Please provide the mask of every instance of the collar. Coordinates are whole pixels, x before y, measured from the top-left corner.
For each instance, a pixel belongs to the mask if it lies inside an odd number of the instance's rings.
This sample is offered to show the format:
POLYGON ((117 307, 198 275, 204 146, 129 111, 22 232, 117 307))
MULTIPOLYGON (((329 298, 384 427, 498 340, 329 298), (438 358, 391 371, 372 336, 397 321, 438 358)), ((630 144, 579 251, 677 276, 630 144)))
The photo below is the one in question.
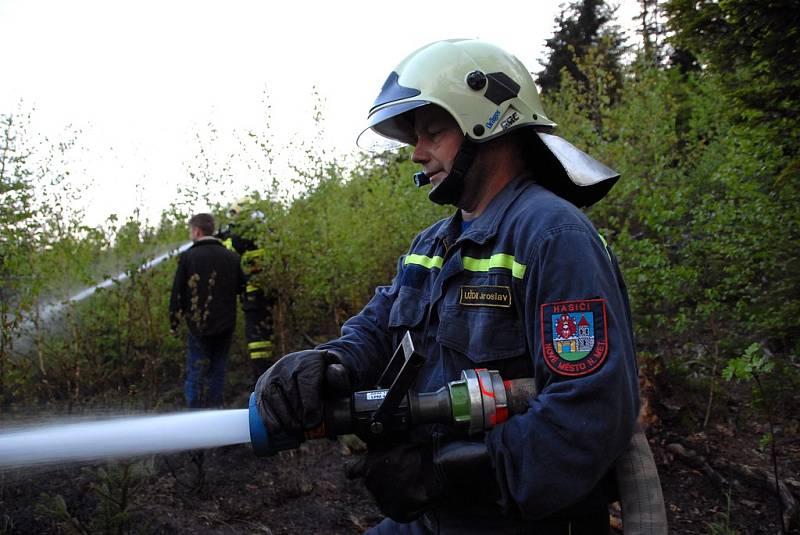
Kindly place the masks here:
POLYGON ((217 238, 213 236, 204 236, 194 241, 192 247, 212 243, 220 244, 221 246, 221 241, 217 238))
POLYGON ((512 203, 524 190, 529 185, 533 183, 531 172, 525 172, 511 180, 492 200, 483 213, 475 219, 469 229, 461 236, 461 225, 462 217, 460 208, 455 212, 436 233, 435 237, 448 243, 452 243, 468 239, 479 244, 484 244, 495 236, 508 208, 512 203))

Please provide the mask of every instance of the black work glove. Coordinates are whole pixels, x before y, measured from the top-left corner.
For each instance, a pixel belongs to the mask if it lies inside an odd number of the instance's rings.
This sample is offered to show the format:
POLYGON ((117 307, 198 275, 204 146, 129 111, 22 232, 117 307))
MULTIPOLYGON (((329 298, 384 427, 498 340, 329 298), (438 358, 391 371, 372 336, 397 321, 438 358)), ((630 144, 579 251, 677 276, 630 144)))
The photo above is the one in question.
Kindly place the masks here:
POLYGON ((444 442, 406 443, 371 452, 346 468, 349 479, 364 478, 365 485, 375 499, 380 511, 386 516, 398 522, 411 522, 436 504, 452 504, 459 508, 484 500, 495 501, 498 494, 496 483, 488 451, 483 441, 456 440, 444 442))
POLYGON ((483 439, 479 438, 474 440, 464 440, 442 441, 435 450, 434 457, 434 467, 438 479, 444 488, 442 503, 444 507, 462 508, 467 504, 483 504, 494 503, 499 499, 500 495, 495 473, 487 447, 483 439))
POLYGON ((283 433, 295 436, 302 436, 305 432, 319 428, 323 422, 323 399, 328 395, 346 395, 350 393, 349 377, 347 371, 336 354, 323 350, 306 350, 288 354, 280 359, 258 379, 255 388, 256 399, 260 415, 270 433, 283 433))
POLYGON ((374 498, 382 514, 398 522, 410 522, 422 515, 441 496, 442 490, 433 467, 432 447, 430 443, 406 443, 376 450, 372 450, 364 456, 346 467, 346 471, 348 479, 363 478, 365 485, 374 498))

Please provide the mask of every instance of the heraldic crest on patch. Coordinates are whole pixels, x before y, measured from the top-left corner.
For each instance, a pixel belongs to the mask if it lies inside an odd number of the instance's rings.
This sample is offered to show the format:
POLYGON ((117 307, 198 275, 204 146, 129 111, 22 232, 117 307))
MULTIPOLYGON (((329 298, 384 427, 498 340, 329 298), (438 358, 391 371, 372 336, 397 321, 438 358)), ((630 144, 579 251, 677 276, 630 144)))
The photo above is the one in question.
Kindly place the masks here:
POLYGON ((553 372, 564 376, 577 377, 589 374, 598 369, 605 360, 608 351, 606 309, 604 299, 589 299, 542 304, 541 309, 541 328, 544 358, 546 364, 553 372))

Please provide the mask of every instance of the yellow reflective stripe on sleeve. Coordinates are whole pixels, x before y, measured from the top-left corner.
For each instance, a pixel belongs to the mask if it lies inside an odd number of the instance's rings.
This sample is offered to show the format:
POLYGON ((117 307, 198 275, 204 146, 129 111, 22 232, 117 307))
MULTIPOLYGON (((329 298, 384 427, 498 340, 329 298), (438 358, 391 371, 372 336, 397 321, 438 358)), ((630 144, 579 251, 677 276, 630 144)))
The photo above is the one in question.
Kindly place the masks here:
POLYGON ((443 258, 439 256, 429 257, 424 255, 414 254, 410 254, 405 257, 404 265, 413 264, 422 266, 429 269, 436 267, 437 268, 441 268, 443 264, 443 258))
POLYGON ((258 286, 249 284, 246 287, 246 292, 249 293, 259 291, 260 289, 258 286))
POLYGON ((502 253, 498 253, 488 258, 475 258, 466 256, 462 258, 462 261, 464 269, 475 272, 487 272, 492 268, 503 268, 508 269, 512 272, 512 276, 519 279, 523 278, 527 267, 523 264, 516 262, 512 255, 502 253))
POLYGON ((226 239, 222 241, 222 243, 225 247, 231 251, 235 252, 235 248, 233 246, 231 237, 226 239))
POLYGON ((263 248, 258 248, 260 249, 257 249, 246 251, 242 254, 242 259, 244 260, 248 260, 256 257, 263 256, 265 251, 263 248))
POLYGON ((262 340, 248 343, 248 349, 251 360, 252 359, 270 358, 272 355, 272 342, 268 340, 264 341, 262 340))
POLYGON ((611 260, 611 256, 610 252, 608 248, 608 244, 606 240, 602 235, 598 233, 598 236, 603 244, 607 255, 609 259, 610 260, 611 260))

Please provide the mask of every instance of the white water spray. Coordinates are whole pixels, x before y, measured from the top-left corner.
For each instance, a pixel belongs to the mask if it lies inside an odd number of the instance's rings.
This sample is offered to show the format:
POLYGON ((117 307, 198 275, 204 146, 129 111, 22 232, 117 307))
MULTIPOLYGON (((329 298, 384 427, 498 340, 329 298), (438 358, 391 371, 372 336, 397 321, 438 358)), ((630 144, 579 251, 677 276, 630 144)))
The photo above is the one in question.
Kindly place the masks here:
POLYGON ((248 409, 187 412, 147 417, 128 417, 102 421, 97 421, 19 429, 0 434, 0 469, 6 468, 135 456, 195 449, 203 449, 250 442, 248 409))
MULTIPOLYGON (((124 271, 113 277, 108 278, 93 286, 85 289, 71 296, 65 302, 47 304, 41 311, 41 319, 48 322, 54 314, 59 311, 68 304, 75 303, 83 300, 94 294, 97 290, 109 287, 115 283, 124 282, 128 277, 128 273, 124 271)), ((194 243, 189 241, 174 249, 153 258, 144 263, 136 269, 139 273, 154 267, 171 257, 180 254, 189 248, 194 243)))

